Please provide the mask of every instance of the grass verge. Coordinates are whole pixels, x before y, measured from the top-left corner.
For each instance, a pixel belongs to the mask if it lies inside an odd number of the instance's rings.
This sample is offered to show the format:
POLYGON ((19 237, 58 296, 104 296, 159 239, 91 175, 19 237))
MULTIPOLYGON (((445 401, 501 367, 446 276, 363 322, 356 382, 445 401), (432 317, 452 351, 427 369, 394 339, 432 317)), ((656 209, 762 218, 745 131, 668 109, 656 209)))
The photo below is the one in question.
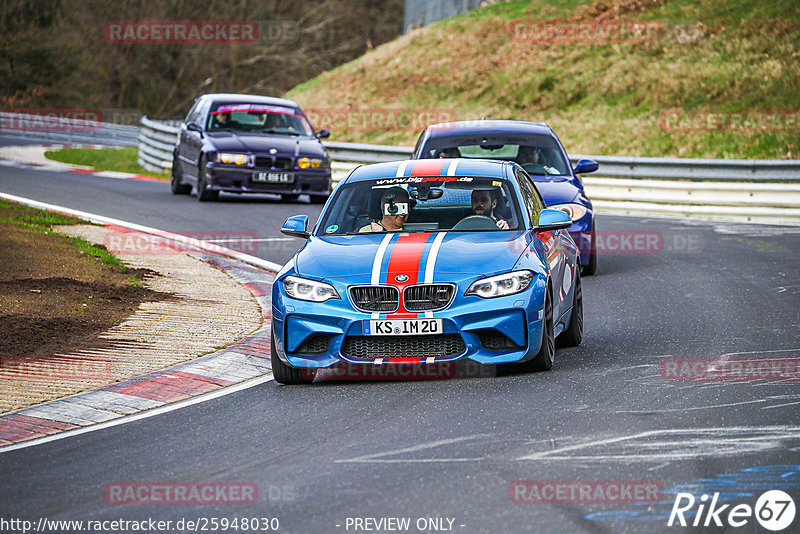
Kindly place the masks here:
POLYGON ((44 152, 47 158, 64 163, 88 166, 98 170, 116 171, 142 175, 167 180, 171 179, 168 173, 154 173, 146 170, 138 164, 138 149, 134 147, 126 147, 124 148, 105 148, 101 149, 69 148, 44 152))
POLYGON ((148 275, 149 271, 128 268, 117 258, 102 247, 78 238, 71 238, 53 231, 51 225, 85 224, 82 220, 0 200, 0 284, 0 368, 6 359, 14 360, 53 357, 91 346, 103 345, 98 334, 121 322, 136 310, 141 302, 162 300, 166 295, 141 287, 142 277, 148 275))
POLYGON ((495 118, 545 121, 555 129, 569 153, 634 156, 770 159, 800 158, 799 112, 800 92, 800 10, 796 0, 601 0, 548 0, 491 3, 472 12, 413 31, 378 47, 359 58, 294 88, 285 95, 321 116, 312 126, 331 128, 332 140, 341 141, 412 145, 427 121, 423 111, 446 110, 449 119, 495 118), (558 21, 563 27, 592 28, 611 19, 652 23, 659 29, 646 39, 574 40, 526 39, 547 22, 558 21), (389 109, 416 111, 410 125, 388 123, 386 118, 400 120, 389 109), (530 33, 516 32, 520 26, 530 33))

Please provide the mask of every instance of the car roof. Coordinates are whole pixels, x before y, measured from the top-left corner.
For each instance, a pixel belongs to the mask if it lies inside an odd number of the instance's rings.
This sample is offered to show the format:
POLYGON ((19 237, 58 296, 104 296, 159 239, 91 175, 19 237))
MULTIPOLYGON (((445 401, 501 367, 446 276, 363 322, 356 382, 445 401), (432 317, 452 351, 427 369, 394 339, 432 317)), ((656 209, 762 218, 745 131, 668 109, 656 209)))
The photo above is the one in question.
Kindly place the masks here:
POLYGON ((440 123, 432 124, 427 127, 427 132, 430 137, 436 137, 452 135, 478 133, 487 133, 540 134, 553 135, 552 129, 546 124, 542 122, 511 120, 471 120, 440 123))
POLYGON ((200 98, 210 99, 215 102, 219 101, 223 101, 227 103, 249 103, 273 105, 278 105, 288 107, 299 108, 298 104, 291 100, 274 97, 255 95, 227 93, 202 94, 200 98))
POLYGON ((444 158, 438 159, 407 160, 363 165, 353 170, 346 180, 348 182, 386 178, 407 178, 413 176, 462 176, 507 178, 514 175, 512 169, 516 164, 512 162, 494 160, 472 159, 453 159, 444 158))

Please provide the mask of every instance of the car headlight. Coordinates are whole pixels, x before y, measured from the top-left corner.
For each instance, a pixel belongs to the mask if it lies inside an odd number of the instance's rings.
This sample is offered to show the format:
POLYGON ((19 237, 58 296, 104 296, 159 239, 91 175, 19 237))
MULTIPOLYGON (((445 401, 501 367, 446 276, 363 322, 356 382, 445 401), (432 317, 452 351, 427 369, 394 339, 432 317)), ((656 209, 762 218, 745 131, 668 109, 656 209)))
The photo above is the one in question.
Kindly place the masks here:
POLYGON ((325 162, 322 159, 316 158, 301 157, 297 162, 297 166, 302 169, 314 168, 318 168, 323 167, 325 162))
POLYGON ((281 281, 288 296, 295 299, 314 302, 324 302, 333 298, 338 299, 340 298, 337 292, 331 285, 321 282, 293 276, 288 276, 281 281))
POLYGON ((586 207, 582 205, 575 203, 565 203, 567 204, 562 204, 547 206, 548 209, 556 209, 564 212, 570 217, 571 221, 575 222, 581 219, 588 211, 586 207))
POLYGON ((247 154, 229 153, 219 152, 214 156, 213 161, 226 164, 244 165, 248 164, 250 159, 247 154))
POLYGON ((520 270, 481 279, 471 284, 465 295, 474 295, 483 298, 491 298, 516 294, 523 291, 529 287, 534 275, 533 271, 525 270, 520 270))

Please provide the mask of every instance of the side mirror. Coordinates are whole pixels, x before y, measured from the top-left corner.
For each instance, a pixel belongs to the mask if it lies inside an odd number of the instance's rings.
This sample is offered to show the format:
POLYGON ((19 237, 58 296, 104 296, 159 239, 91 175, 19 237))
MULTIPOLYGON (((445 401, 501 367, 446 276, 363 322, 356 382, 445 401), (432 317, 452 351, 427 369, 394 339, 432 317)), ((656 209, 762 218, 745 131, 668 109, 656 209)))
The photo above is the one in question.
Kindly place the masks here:
POLYGON ((203 136, 203 133, 201 127, 195 122, 193 121, 189 121, 186 126, 187 130, 196 132, 203 136))
POLYGON ((534 227, 535 233, 565 229, 566 229, 572 226, 572 222, 566 213, 560 210, 552 209, 544 209, 540 212, 539 219, 539 224, 534 227))
POLYGON ((281 228, 281 233, 289 236, 307 239, 311 236, 307 230, 308 222, 308 215, 296 215, 286 219, 281 228))
POLYGON ((330 132, 327 128, 323 128, 316 132, 315 131, 315 135, 318 139, 322 139, 330 137, 330 132))
POLYGON ((597 171, 599 166, 595 161, 587 159, 579 160, 576 166, 573 170, 575 174, 579 174, 590 173, 597 171))

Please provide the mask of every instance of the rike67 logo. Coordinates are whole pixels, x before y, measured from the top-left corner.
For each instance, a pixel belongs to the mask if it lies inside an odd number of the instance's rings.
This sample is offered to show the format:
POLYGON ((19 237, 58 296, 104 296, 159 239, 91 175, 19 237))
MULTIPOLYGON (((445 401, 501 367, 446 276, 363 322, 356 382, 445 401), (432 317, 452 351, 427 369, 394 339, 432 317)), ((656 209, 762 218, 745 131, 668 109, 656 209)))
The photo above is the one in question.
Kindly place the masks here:
POLYGON ((784 530, 793 523, 796 511, 795 504, 791 496, 785 492, 778 490, 771 490, 762 494, 756 502, 754 507, 744 503, 733 506, 729 504, 718 504, 720 493, 714 493, 712 497, 705 493, 698 499, 691 493, 678 493, 672 508, 667 526, 719 527, 728 526, 736 528, 746 525, 755 517, 756 521, 765 529, 775 532, 784 530))

